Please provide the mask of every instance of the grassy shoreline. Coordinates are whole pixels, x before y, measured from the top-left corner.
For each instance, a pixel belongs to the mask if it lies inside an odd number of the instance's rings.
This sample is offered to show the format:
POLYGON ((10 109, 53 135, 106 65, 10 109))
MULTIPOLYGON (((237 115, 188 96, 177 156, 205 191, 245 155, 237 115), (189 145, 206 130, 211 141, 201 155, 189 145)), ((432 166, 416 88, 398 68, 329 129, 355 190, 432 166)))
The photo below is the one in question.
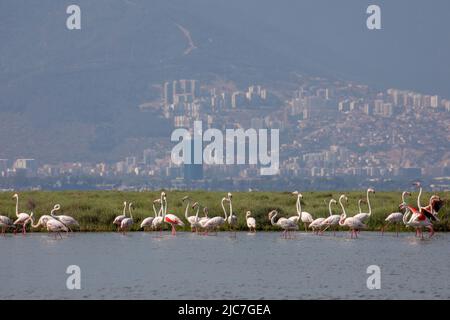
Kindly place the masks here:
MULTIPOLYGON (((41 215, 49 214, 55 203, 61 204, 61 210, 57 213, 71 215, 80 222, 80 231, 87 232, 107 232, 116 230, 112 222, 116 216, 122 214, 123 201, 133 202, 133 215, 135 223, 131 231, 140 231, 139 226, 142 220, 149 216, 153 216, 152 201, 160 197, 160 191, 142 192, 98 191, 32 191, 20 193, 19 212, 30 212, 28 201, 32 200, 36 206, 33 210, 36 222, 41 215)), ((279 230, 271 226, 267 216, 268 212, 275 209, 279 211, 279 216, 289 217, 296 214, 295 204, 297 199, 289 192, 233 192, 233 211, 238 217, 239 230, 247 230, 245 219, 245 211, 250 210, 257 221, 257 229, 264 231, 279 230)), ((348 215, 351 216, 358 212, 357 200, 366 198, 365 190, 347 192, 337 191, 303 192, 302 210, 309 212, 316 218, 328 216, 328 202, 331 198, 338 199, 341 194, 346 194, 350 200, 345 207, 348 215)), ((168 213, 173 213, 184 220, 185 205, 181 200, 183 196, 188 195, 203 206, 208 206, 210 217, 224 214, 219 201, 226 195, 226 192, 192 191, 167 191, 168 205, 168 213)), ((371 198, 372 210, 372 215, 368 225, 367 231, 379 231, 387 214, 398 211, 398 206, 401 201, 401 192, 378 192, 371 198)), ((437 231, 450 231, 448 216, 450 212, 450 204, 447 192, 441 192, 437 195, 446 201, 439 213, 441 221, 434 226, 437 231)), ((13 192, 1 192, 0 197, 0 214, 15 219, 15 202, 12 198, 13 192)), ((413 196, 407 199, 409 204, 416 206, 418 194, 413 192, 413 196)), ((432 193, 425 192, 422 196, 422 206, 426 204, 432 193)), ((333 214, 341 214, 340 205, 332 205, 333 214)), ((363 212, 368 212, 367 205, 363 203, 363 212)), ((411 231, 401 226, 400 231, 411 231)), ((188 231, 190 226, 178 229, 188 231)), ((395 227, 389 227, 385 231, 392 231, 395 227)), ((189 215, 196 213, 190 210, 189 215)), ((300 224, 300 230, 304 227, 300 224)))

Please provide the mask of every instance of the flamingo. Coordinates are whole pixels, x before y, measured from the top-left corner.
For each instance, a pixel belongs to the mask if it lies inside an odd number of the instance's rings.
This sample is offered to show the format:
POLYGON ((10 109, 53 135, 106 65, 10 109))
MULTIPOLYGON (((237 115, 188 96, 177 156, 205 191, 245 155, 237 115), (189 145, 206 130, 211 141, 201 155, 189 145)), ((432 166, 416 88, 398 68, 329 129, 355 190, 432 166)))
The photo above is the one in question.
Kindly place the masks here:
POLYGON ((273 226, 277 226, 283 229, 283 235, 285 239, 287 239, 289 232, 293 230, 298 230, 298 224, 293 221, 290 219, 285 218, 281 217, 275 223, 275 217, 276 217, 278 213, 276 210, 272 210, 269 214, 269 218, 273 226))
POLYGON ((56 240, 58 234, 62 240, 62 237, 60 233, 60 232, 64 232, 68 233, 69 229, 64 223, 58 220, 53 217, 54 212, 60 210, 60 205, 56 204, 52 210, 50 215, 44 215, 40 217, 37 224, 34 224, 34 220, 32 216, 31 218, 32 222, 32 227, 35 228, 42 226, 46 227, 46 228, 49 233, 54 231, 56 240))
POLYGON ((311 223, 310 223, 308 227, 312 229, 315 233, 316 234, 318 234, 322 226, 324 221, 325 221, 325 218, 322 217, 314 219, 311 223))
POLYGON ((400 205, 400 209, 406 209, 406 211, 404 215, 403 216, 403 222, 407 227, 410 226, 416 229, 416 237, 418 232, 420 233, 422 239, 424 238, 423 235, 422 228, 429 228, 430 238, 434 235, 434 231, 433 226, 431 222, 426 216, 416 209, 412 207, 405 204, 400 205), (411 213, 412 215, 409 221, 408 222, 408 217, 411 213))
POLYGON ((119 231, 121 223, 124 218, 126 218, 126 213, 127 203, 125 200, 123 203, 124 207, 123 210, 123 214, 115 217, 113 224, 117 226, 117 231, 119 231))
POLYGON ((250 232, 256 233, 256 221, 254 217, 251 217, 251 213, 252 212, 248 211, 246 213, 246 219, 247 227, 248 227, 250 232))
POLYGON ((210 230, 216 230, 226 223, 227 219, 227 213, 224 204, 225 201, 229 201, 229 198, 225 197, 221 199, 221 203, 224 214, 224 217, 218 216, 208 219, 204 224, 205 234, 208 234, 209 229, 210 230))
MULTIPOLYGON (((80 227, 78 221, 72 217, 67 215, 59 215, 57 216, 53 214, 55 213, 51 213, 51 216, 57 220, 61 222, 68 228, 70 232, 73 232, 72 228, 78 228, 80 227)), ((59 206, 58 211, 60 207, 60 205, 59 204, 58 204, 54 206, 59 206)))
MULTIPOLYGON (((146 228, 151 227, 153 226, 153 222, 155 218, 159 215, 159 212, 157 212, 155 207, 155 203, 153 200, 152 206, 154 213, 154 217, 151 217, 151 216, 144 219, 141 224, 140 227, 144 229, 144 232, 146 228)), ((160 210, 161 212, 161 207, 160 210)))
MULTIPOLYGON (((55 219, 50 215, 42 215, 38 220, 38 221, 35 225, 34 223, 34 219, 33 219, 31 227, 34 228, 46 227, 48 221, 52 219, 55 219)), ((55 209, 52 209, 52 211, 53 213, 55 209)))
POLYGON ((164 194, 163 200, 164 222, 165 222, 171 225, 172 230, 171 234, 175 236, 176 235, 176 231, 175 226, 184 226, 184 224, 182 220, 175 215, 173 214, 167 214, 167 198, 164 194))
POLYGON ((203 209, 204 216, 200 218, 199 217, 199 222, 200 228, 205 230, 205 225, 209 220, 208 213, 208 209, 209 208, 205 207, 203 209))
POLYGON ((305 232, 307 232, 308 225, 314 220, 311 214, 307 212, 302 211, 301 206, 301 199, 303 198, 302 194, 295 190, 292 194, 297 196, 296 208, 297 212, 297 216, 293 216, 288 219, 298 224, 299 219, 301 220, 304 225, 305 229, 305 232))
POLYGON ((352 217, 353 218, 360 220, 363 224, 370 218, 372 211, 369 197, 369 193, 375 193, 375 190, 371 188, 368 188, 366 194, 367 202, 369 210, 369 212, 367 213, 359 213, 352 217))
MULTIPOLYGON (((430 239, 434 234, 434 230, 432 226, 432 220, 436 220, 435 216, 432 212, 428 212, 427 208, 421 206, 420 200, 423 190, 422 186, 421 186, 420 182, 415 182, 414 185, 419 188, 419 193, 417 199, 417 205, 418 209, 408 206, 409 210, 412 214, 410 219, 406 225, 411 226, 415 228, 416 236, 420 235, 423 240, 423 232, 422 230, 424 226, 429 229, 430 233, 430 239)), ((429 205, 430 211, 433 211, 433 206, 432 202, 433 198, 431 196, 429 205)))
POLYGON ((192 209, 197 208, 196 215, 190 216, 188 215, 190 203, 190 197, 188 196, 186 196, 182 198, 182 202, 187 201, 187 203, 185 211, 185 217, 191 226, 191 231, 194 232, 198 232, 198 228, 200 227, 198 214, 200 209, 198 202, 196 202, 192 205, 192 209))
POLYGON ((367 226, 358 219, 354 217, 347 217, 345 209, 342 203, 342 200, 348 201, 348 199, 345 195, 344 197, 340 196, 339 203, 342 209, 342 214, 340 218, 339 225, 342 226, 348 226, 351 231, 351 237, 353 240, 353 234, 357 239, 357 232, 361 229, 366 227, 367 226))
POLYGON ((238 220, 236 215, 233 214, 232 203, 232 194, 228 192, 227 196, 229 204, 229 208, 230 212, 228 218, 227 217, 227 222, 230 227, 231 230, 234 231, 234 237, 236 237, 236 229, 238 220))
POLYGON ((26 234, 26 225, 31 221, 30 216, 29 214, 25 213, 19 213, 18 206, 19 201, 19 197, 17 193, 12 196, 16 199, 16 215, 17 219, 12 223, 16 226, 18 225, 22 225, 22 234, 26 234))
MULTIPOLYGON (((329 209, 329 217, 328 217, 323 221, 322 225, 327 227, 324 227, 326 228, 322 230, 322 232, 326 231, 329 227, 336 227, 332 230, 334 231, 334 237, 336 234, 336 228, 338 225, 339 226, 340 215, 333 215, 332 212, 331 205, 337 203, 335 199, 330 199, 328 207, 329 209)), ((341 195, 339 199, 341 201, 345 196, 346 195, 341 195)))
POLYGON ((131 201, 128 205, 128 209, 130 217, 128 217, 124 218, 121 222, 120 228, 123 234, 127 233, 125 232, 129 230, 131 230, 130 229, 134 223, 134 222, 131 209, 132 208, 132 204, 131 201))
MULTIPOLYGON (((395 224, 396 228, 396 233, 397 237, 399 236, 398 225, 398 224, 403 222, 403 213, 401 212, 396 212, 389 214, 385 220, 386 224, 382 226, 381 231, 382 231, 382 235, 384 235, 384 230, 387 225, 391 224, 395 224)), ((401 196, 402 200, 402 201, 401 205, 406 204, 405 197, 407 196, 411 196, 411 192, 404 191, 401 196)))
POLYGON ((159 203, 160 205, 161 206, 157 216, 153 219, 152 224, 152 228, 158 230, 159 228, 160 232, 161 235, 162 231, 162 230, 165 212, 164 211, 163 203, 163 199, 165 196, 165 192, 161 192, 161 195, 159 199, 154 200, 154 203, 159 203))
POLYGON ((0 227, 2 231, 2 234, 6 237, 5 231, 10 228, 14 228, 16 227, 14 224, 13 220, 6 216, 0 215, 0 227))

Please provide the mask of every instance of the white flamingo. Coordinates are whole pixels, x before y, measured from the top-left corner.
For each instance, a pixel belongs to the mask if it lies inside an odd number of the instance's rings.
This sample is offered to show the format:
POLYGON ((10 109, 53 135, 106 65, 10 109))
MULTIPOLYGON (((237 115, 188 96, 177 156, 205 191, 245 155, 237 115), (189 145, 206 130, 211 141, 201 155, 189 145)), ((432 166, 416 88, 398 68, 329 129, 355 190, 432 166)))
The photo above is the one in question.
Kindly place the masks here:
POLYGON ((127 203, 125 200, 123 203, 124 206, 122 215, 116 216, 113 222, 113 224, 117 226, 117 231, 119 231, 121 223, 124 218, 126 218, 126 215, 127 203))
POLYGON ((288 238, 288 234, 290 237, 290 231, 294 230, 298 230, 298 224, 291 220, 286 218, 280 217, 275 223, 275 218, 278 214, 277 210, 272 210, 269 214, 269 218, 271 222, 272 225, 277 226, 283 229, 283 234, 284 238, 288 238))
POLYGON ((292 194, 297 196, 296 207, 297 212, 297 216, 293 216, 288 219, 298 224, 298 221, 301 220, 304 225, 305 229, 305 232, 307 232, 307 229, 310 223, 314 220, 311 214, 302 210, 301 205, 301 199, 303 198, 302 194, 295 190, 292 194))
MULTIPOLYGON (((55 219, 50 215, 42 215, 38 220, 38 221, 35 225, 34 223, 34 219, 32 219, 33 221, 31 226, 35 229, 43 227, 44 229, 46 226, 48 221, 52 219, 55 219)), ((53 208, 51 212, 54 212, 55 208, 54 209, 53 208)))
POLYGON ((319 234, 320 229, 322 228, 323 222, 324 222, 326 218, 322 217, 320 217, 315 219, 307 226, 312 229, 315 234, 319 234))
POLYGON ((204 223, 205 234, 208 234, 208 231, 215 230, 216 230, 226 223, 227 219, 227 213, 224 204, 225 201, 228 201, 228 198, 224 197, 221 202, 222 208, 224 213, 224 217, 218 216, 210 218, 204 223))
POLYGON ((8 229, 13 228, 15 229, 16 227, 14 224, 13 220, 6 216, 0 215, 0 227, 2 231, 2 234, 6 237, 5 231, 8 229))
POLYGON ((30 215, 26 213, 19 213, 18 205, 19 203, 19 198, 18 194, 14 194, 13 197, 14 198, 16 199, 16 215, 17 219, 12 223, 16 226, 21 225, 22 227, 22 234, 26 234, 26 226, 30 221, 31 223, 30 215))
MULTIPOLYGON (((152 218, 151 216, 144 219, 141 224, 140 227, 144 229, 144 232, 146 228, 150 228, 153 227, 153 222, 155 218, 159 215, 159 211, 158 213, 155 207, 155 201, 153 201, 152 206, 154 212, 154 216, 152 218)), ((160 210, 161 212, 161 207, 160 210)))
POLYGON ((175 226, 184 226, 184 224, 182 220, 175 215, 173 214, 167 214, 167 198, 164 194, 163 200, 164 222, 165 222, 171 225, 171 230, 172 228, 171 234, 175 236, 176 234, 176 230, 175 226))
MULTIPOLYGON (((73 231, 72 228, 78 228, 80 227, 78 221, 72 217, 67 215, 59 215, 57 216, 53 214, 55 213, 51 213, 51 216, 57 220, 63 223, 69 230, 71 232, 73 231)), ((58 203, 57 206, 60 206, 58 203)))
POLYGON ((131 207, 132 209, 132 204, 131 201, 128 205, 128 209, 130 217, 128 217, 124 218, 121 222, 120 229, 124 235, 125 234, 127 230, 128 231, 130 230, 134 223, 132 212, 131 207))
POLYGON ((209 208, 205 207, 203 209, 204 216, 200 218, 199 219, 199 224, 201 229, 205 230, 205 225, 209 220, 208 213, 208 209, 209 208))
POLYGON ((165 192, 161 192, 161 194, 160 199, 158 199, 154 200, 154 203, 159 203, 160 205, 160 209, 157 216, 153 219, 152 224, 152 228, 156 230, 159 230, 161 235, 164 220, 164 216, 165 212, 164 213, 163 199, 165 196, 165 192))
MULTIPOLYGON (((322 232, 326 231, 329 227, 334 227, 333 230, 334 237, 336 234, 336 227, 340 226, 339 225, 340 215, 333 215, 331 207, 332 204, 336 204, 337 203, 335 199, 330 199, 328 206, 329 210, 329 217, 328 217, 323 221, 322 226, 325 226, 325 229, 322 230, 322 232)), ((340 195, 342 196, 339 199, 341 202, 345 195, 340 195)))
POLYGON ((366 193, 367 203, 369 210, 369 212, 367 213, 359 213, 352 217, 353 218, 360 220, 363 224, 370 218, 372 211, 372 210, 369 197, 369 193, 375 193, 375 190, 371 188, 368 188, 366 193))
POLYGON ((234 215, 232 207, 232 194, 228 192, 227 196, 229 204, 229 208, 230 212, 228 218, 227 217, 227 222, 229 226, 231 231, 234 231, 234 237, 236 237, 236 231, 238 220, 236 215, 234 215))
POLYGON ((357 239, 357 232, 361 229, 366 228, 366 225, 359 220, 354 217, 348 217, 348 219, 346 213, 343 203, 342 205, 342 201, 344 198, 348 202, 348 199, 345 195, 345 197, 341 199, 341 197, 339 203, 342 209, 342 214, 339 223, 340 226, 344 226, 348 227, 351 231, 351 237, 352 239, 354 235, 357 239))
POLYGON ((37 224, 34 224, 34 221, 32 217, 32 227, 35 228, 42 226, 46 227, 46 228, 49 233, 51 232, 55 233, 55 238, 56 240, 58 234, 62 240, 61 232, 68 232, 69 228, 60 221, 55 219, 53 216, 54 212, 60 210, 60 205, 58 204, 57 203, 51 211, 50 215, 44 215, 40 217, 37 224))
MULTIPOLYGON (((382 226, 381 231, 383 236, 384 234, 384 230, 388 224, 395 224, 396 228, 396 232, 397 238, 399 235, 398 224, 403 222, 403 213, 401 212, 395 212, 388 215, 385 220, 386 224, 382 226)), ((401 205, 406 204, 405 197, 406 196, 411 196, 411 192, 404 191, 401 196, 402 200, 402 201, 401 205)))
POLYGON ((246 213, 246 219, 247 227, 248 227, 250 232, 255 233, 256 233, 256 219, 253 217, 251 217, 251 213, 252 212, 248 211, 246 213))
POLYGON ((185 217, 186 219, 189 223, 191 227, 191 231, 194 232, 198 232, 198 228, 202 227, 199 223, 200 217, 199 219, 198 214, 200 209, 200 205, 196 202, 192 205, 192 209, 198 208, 197 209, 196 214, 191 216, 189 216, 190 198, 191 197, 186 196, 182 198, 182 202, 187 201, 187 203, 185 211, 185 217))

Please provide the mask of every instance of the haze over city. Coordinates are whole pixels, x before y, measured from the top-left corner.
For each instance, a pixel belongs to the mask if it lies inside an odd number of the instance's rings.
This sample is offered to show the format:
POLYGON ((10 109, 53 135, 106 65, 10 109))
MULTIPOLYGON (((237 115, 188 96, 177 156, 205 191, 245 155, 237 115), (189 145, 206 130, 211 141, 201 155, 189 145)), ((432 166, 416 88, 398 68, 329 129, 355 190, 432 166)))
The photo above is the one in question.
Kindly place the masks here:
POLYGON ((30 3, 26 1, 3 1, 0 5, 0 71, 0 188, 155 188, 159 187, 221 189, 231 186, 240 189, 289 189, 299 184, 314 189, 349 188, 371 185, 387 189, 396 189, 417 179, 423 179, 436 190, 449 189, 450 111, 450 47, 445 14, 450 8, 448 1, 434 1, 429 6, 420 1, 377 1, 382 13, 382 30, 368 30, 365 25, 369 1, 230 1, 223 3, 200 0, 188 1, 77 1, 82 13, 81 30, 68 31, 65 25, 67 1, 30 3), (260 177, 257 165, 190 166, 176 165, 170 162, 171 132, 177 128, 191 128, 195 120, 202 120, 205 126, 224 130, 231 128, 280 129, 280 174, 275 177, 260 177))

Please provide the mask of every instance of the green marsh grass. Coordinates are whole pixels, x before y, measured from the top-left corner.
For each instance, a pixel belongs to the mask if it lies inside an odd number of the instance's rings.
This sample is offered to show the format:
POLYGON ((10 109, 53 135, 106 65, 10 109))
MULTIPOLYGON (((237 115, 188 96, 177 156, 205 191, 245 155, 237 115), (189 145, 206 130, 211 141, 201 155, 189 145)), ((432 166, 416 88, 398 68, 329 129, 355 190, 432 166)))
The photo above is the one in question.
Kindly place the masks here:
MULTIPOLYGON (((152 201, 160 196, 160 191, 146 192, 90 191, 63 191, 59 192, 41 191, 20 192, 19 212, 30 212, 30 203, 34 205, 34 214, 36 221, 42 214, 49 214, 55 203, 61 204, 61 210, 56 214, 64 214, 72 216, 80 222, 80 231, 112 231, 116 230, 112 222, 116 216, 122 214, 124 200, 133 203, 134 231, 139 230, 140 223, 145 217, 153 216, 152 201)), ((245 219, 245 213, 248 209, 257 220, 257 230, 277 230, 271 226, 267 216, 270 211, 276 209, 280 216, 290 217, 296 214, 295 204, 297 198, 289 192, 233 192, 233 212, 238 216, 239 230, 247 230, 245 219)), ((342 193, 346 194, 349 200, 345 207, 349 217, 358 212, 357 199, 366 199, 365 191, 340 192, 330 191, 327 192, 303 192, 302 210, 311 213, 314 218, 328 216, 328 201, 332 198, 337 200, 342 193)), ((183 196, 188 195, 195 201, 208 208, 210 217, 222 215, 221 200, 227 192, 185 191, 166 191, 168 202, 168 213, 174 213, 184 220, 185 206, 181 200, 183 196)), ((372 215, 368 224, 368 230, 379 230, 388 214, 398 211, 398 206, 401 201, 401 194, 397 192, 377 192, 371 197, 372 215)), ((448 198, 448 193, 441 192, 437 193, 445 202, 444 207, 439 211, 440 222, 436 224, 436 231, 449 231, 448 215, 450 211, 450 202, 448 198)), ((13 192, 2 192, 0 196, 0 214, 8 216, 13 219, 15 215, 15 202, 12 198, 13 192)), ((417 191, 411 197, 407 199, 409 204, 416 206, 417 200, 417 191)), ((426 205, 431 193, 423 193, 421 205, 426 205)), ((339 204, 331 206, 334 214, 341 214, 341 209, 339 204)), ((363 212, 368 212, 367 204, 363 204, 363 212)), ((395 230, 393 225, 386 230, 395 230)), ((184 230, 189 230, 189 226, 185 226, 184 230)), ((190 209, 190 215, 195 213, 190 209)), ((402 226, 401 230, 407 230, 402 226)), ((202 210, 199 215, 203 215, 202 210)))

